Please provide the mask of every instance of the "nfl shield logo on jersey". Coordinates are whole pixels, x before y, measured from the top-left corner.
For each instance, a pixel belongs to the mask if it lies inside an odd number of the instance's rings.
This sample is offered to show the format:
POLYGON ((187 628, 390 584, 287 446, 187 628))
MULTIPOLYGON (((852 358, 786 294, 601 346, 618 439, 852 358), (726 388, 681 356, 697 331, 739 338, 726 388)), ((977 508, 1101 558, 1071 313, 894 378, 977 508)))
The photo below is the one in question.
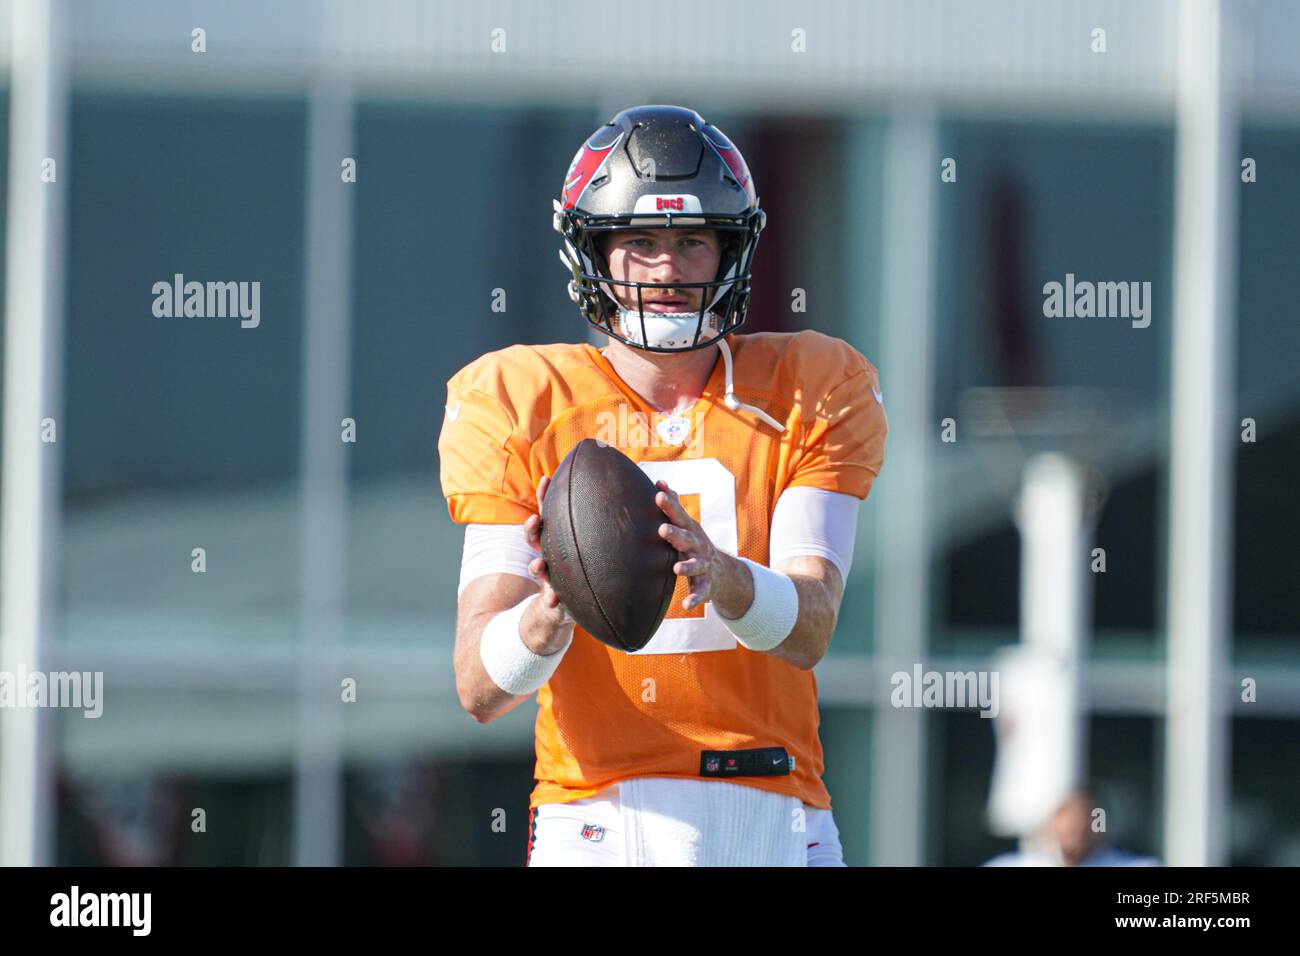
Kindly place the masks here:
POLYGON ((603 839, 605 831, 605 827, 589 824, 584 824, 581 834, 582 838, 594 842, 598 842, 603 839))
POLYGON ((720 766, 720 760, 716 757, 709 757, 706 761, 706 767, 709 772, 717 772, 720 766))
POLYGON ((689 418, 684 416, 676 416, 661 420, 657 423, 656 428, 661 438, 667 443, 674 446, 683 444, 690 435, 691 427, 691 422, 689 418))

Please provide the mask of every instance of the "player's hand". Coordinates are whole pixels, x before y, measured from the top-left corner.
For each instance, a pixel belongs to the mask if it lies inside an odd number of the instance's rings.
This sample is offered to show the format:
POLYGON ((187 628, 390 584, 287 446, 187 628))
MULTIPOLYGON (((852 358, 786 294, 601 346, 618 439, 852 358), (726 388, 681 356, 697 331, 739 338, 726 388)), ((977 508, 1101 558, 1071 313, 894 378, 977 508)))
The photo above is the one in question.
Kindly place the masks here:
POLYGON ((541 514, 544 498, 550 482, 550 476, 544 476, 539 483, 536 493, 538 508, 538 513, 529 517, 524 524, 524 530, 529 544, 539 555, 529 563, 528 570, 541 584, 540 598, 544 620, 554 629, 575 621, 562 604, 550 583, 545 560, 541 556, 541 539, 542 523, 541 514))
POLYGON ((670 521, 659 526, 659 534, 679 552, 681 559, 673 567, 673 573, 689 578, 690 592, 682 603, 683 609, 689 610, 710 601, 719 601, 719 610, 728 616, 738 617, 743 610, 734 615, 727 614, 728 610, 720 601, 737 591, 737 572, 747 575, 734 557, 716 548, 702 527, 684 508, 677 493, 664 480, 658 480, 656 502, 670 521))

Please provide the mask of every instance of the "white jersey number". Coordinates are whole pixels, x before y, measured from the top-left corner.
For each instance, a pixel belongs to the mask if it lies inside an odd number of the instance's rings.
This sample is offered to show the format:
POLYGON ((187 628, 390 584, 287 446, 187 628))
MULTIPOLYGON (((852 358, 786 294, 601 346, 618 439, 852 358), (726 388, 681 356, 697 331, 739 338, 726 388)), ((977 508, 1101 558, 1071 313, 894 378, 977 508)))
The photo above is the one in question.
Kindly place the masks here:
MULTIPOLYGON (((715 457, 672 461, 638 462, 639 467, 654 481, 664 480, 677 494, 698 494, 701 526, 718 549, 737 557, 738 541, 735 476, 715 457)), ((737 643, 734 636, 721 622, 713 605, 710 601, 704 604, 704 617, 666 617, 650 642, 636 654, 690 653, 734 649, 737 643)))

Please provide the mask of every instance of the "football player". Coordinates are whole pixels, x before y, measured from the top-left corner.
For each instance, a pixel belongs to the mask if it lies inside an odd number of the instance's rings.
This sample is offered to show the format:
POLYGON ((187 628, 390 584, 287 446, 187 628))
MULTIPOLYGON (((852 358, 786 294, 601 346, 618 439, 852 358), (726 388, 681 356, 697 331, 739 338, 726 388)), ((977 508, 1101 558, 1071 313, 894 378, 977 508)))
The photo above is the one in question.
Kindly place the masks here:
POLYGON ((692 109, 650 105, 621 112, 579 147, 554 206, 571 299, 609 344, 515 345, 472 361, 448 382, 446 413, 439 444, 442 485, 453 521, 466 525, 454 661, 459 701, 482 724, 537 695, 536 760, 527 860, 530 865, 845 865, 823 775, 814 666, 828 650, 852 558, 858 508, 881 469, 887 426, 876 368, 846 342, 815 332, 738 334, 748 308, 754 252, 765 221, 748 167, 734 144, 692 109), (630 655, 601 643, 576 625, 551 588, 540 552, 540 513, 550 476, 573 446, 588 436, 615 445, 654 479, 664 519, 659 532, 680 554, 675 599, 648 646, 630 655))

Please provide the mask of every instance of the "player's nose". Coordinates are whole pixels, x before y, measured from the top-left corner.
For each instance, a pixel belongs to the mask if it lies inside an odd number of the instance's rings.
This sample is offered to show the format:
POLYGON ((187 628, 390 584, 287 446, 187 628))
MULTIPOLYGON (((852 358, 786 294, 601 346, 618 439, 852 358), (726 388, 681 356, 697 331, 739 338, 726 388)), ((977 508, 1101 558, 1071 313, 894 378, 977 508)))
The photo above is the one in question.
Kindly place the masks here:
POLYGON ((682 272, 682 264, 679 255, 672 251, 667 251, 656 259, 653 263, 649 264, 648 271, 650 277, 649 281, 662 283, 680 281, 682 272))

